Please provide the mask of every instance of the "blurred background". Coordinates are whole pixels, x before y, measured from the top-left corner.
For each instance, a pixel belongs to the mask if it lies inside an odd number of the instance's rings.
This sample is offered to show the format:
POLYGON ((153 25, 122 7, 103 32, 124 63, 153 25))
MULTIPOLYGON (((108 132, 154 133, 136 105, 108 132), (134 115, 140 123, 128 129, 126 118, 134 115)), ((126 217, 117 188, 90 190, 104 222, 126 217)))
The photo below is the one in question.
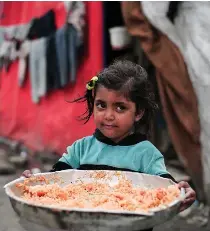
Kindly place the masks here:
MULTIPOLYGON (((69 102, 83 93, 85 89, 85 84, 99 71, 117 59, 128 59, 141 65, 147 70, 150 79, 153 83, 160 108, 153 123, 151 135, 151 141, 164 155, 168 169, 177 181, 187 180, 197 192, 198 199, 192 207, 179 216, 184 219, 185 230, 198 230, 193 228, 202 226, 204 231, 208 229, 210 197, 210 119, 210 31, 210 2, 144 2, 90 1, 86 2, 78 1, 30 2, 0 1, 0 184, 16 177, 25 169, 30 169, 34 172, 49 171, 57 160, 74 141, 85 136, 93 133, 95 127, 92 120, 85 125, 77 121, 77 116, 84 112, 84 104, 73 104, 69 102)), ((0 195, 0 210, 4 203, 5 197, 0 195)), ((181 227, 174 223, 174 229, 169 225, 170 230, 177 230, 181 227)))

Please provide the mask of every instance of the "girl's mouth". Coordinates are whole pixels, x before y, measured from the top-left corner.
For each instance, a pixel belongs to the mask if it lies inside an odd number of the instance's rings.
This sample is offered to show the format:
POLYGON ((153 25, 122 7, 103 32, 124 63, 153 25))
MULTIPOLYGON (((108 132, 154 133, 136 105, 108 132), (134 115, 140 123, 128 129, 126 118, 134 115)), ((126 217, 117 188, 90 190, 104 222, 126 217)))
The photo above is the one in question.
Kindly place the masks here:
POLYGON ((117 127, 116 125, 102 124, 103 127, 107 129, 111 129, 110 130, 117 127))

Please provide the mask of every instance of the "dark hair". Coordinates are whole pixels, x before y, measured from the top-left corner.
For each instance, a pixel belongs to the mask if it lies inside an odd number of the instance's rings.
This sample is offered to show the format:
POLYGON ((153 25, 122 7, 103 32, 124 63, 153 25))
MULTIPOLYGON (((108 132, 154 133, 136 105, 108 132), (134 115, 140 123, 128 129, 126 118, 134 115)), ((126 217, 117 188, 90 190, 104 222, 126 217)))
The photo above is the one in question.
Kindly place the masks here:
MULTIPOLYGON (((144 68, 139 65, 129 61, 124 60, 122 61, 115 61, 114 63, 97 74, 98 81, 96 81, 93 90, 86 90, 84 96, 77 98, 73 102, 87 102, 87 108, 85 112, 79 117, 80 120, 84 120, 86 124, 92 115, 94 106, 94 100, 98 87, 102 86, 108 89, 115 90, 121 92, 128 99, 135 103, 137 111, 138 113, 141 109, 145 110, 144 114, 141 120, 135 124, 135 132, 148 134, 151 122, 154 116, 155 112, 158 107, 155 101, 155 98, 151 83, 148 79, 147 73, 144 68)), ((91 86, 94 83, 91 81, 87 83, 91 86)))
POLYGON ((167 11, 167 16, 170 20, 173 24, 174 22, 174 21, 177 16, 180 4, 183 2, 180 1, 170 1, 169 4, 168 13, 167 11))

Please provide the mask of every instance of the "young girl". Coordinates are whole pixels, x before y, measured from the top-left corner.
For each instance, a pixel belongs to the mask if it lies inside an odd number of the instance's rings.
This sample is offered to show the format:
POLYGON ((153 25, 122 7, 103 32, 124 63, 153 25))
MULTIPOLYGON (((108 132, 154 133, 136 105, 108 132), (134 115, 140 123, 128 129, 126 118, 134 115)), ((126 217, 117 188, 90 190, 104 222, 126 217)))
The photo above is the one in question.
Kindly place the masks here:
MULTIPOLYGON (((86 84, 86 94, 73 102, 87 102, 87 110, 80 118, 87 122, 93 115, 96 126, 96 130, 94 134, 83 138, 77 141, 67 148, 67 153, 63 155, 53 167, 52 171, 58 171, 68 169, 95 170, 114 170, 131 171, 149 174, 156 175, 174 180, 166 169, 163 156, 153 144, 146 139, 149 131, 151 121, 157 108, 151 86, 146 72, 141 66, 128 61, 117 61, 94 77, 86 84)), ((178 186, 186 189, 187 196, 181 207, 181 211, 190 206, 195 201, 195 193, 188 184, 187 182, 180 182, 178 186)), ((27 169, 22 175, 29 177, 30 173, 27 169)))

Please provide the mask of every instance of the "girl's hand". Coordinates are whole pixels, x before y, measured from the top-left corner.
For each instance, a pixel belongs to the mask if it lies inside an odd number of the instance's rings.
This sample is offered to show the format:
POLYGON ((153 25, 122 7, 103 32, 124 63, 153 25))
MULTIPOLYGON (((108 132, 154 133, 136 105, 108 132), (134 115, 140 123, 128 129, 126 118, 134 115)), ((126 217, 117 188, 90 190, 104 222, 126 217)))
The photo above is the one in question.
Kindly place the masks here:
POLYGON ((31 171, 29 170, 25 170, 22 174, 23 177, 30 178, 32 175, 31 171))
POLYGON ((190 186, 187 182, 181 181, 178 185, 180 189, 183 188, 185 189, 186 198, 184 200, 181 204, 180 211, 180 212, 186 209, 192 205, 196 199, 196 194, 195 192, 190 186))

